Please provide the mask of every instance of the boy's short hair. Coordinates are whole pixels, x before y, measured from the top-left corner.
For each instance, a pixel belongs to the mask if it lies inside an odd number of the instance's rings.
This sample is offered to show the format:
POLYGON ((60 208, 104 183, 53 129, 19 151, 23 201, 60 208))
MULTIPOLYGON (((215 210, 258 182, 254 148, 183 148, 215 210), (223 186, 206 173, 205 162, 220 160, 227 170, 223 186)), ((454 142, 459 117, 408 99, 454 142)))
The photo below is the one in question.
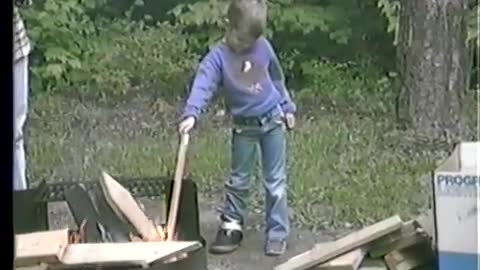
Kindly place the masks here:
POLYGON ((264 32, 266 27, 267 11, 267 6, 265 0, 231 0, 230 4, 227 11, 227 18, 229 23, 229 27, 234 30, 243 29, 242 33, 248 34, 250 38, 256 39, 260 37, 264 32))

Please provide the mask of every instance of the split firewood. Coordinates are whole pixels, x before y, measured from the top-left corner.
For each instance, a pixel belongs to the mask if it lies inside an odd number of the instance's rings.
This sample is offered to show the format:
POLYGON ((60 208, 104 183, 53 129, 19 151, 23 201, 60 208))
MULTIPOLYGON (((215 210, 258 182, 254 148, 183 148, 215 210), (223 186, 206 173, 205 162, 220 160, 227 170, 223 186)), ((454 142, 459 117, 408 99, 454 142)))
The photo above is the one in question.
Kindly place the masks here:
POLYGON ((136 232, 136 229, 124 218, 118 216, 115 212, 110 206, 105 195, 100 188, 92 190, 92 198, 96 205, 97 214, 98 218, 97 220, 103 227, 108 233, 109 236, 113 242, 129 242, 129 232, 136 232))
POLYGON ((153 222, 147 217, 129 191, 125 188, 109 175, 105 172, 103 172, 103 177, 100 182, 101 184, 102 190, 108 203, 117 215, 125 217, 128 221, 139 233, 144 241, 155 241, 161 238, 153 222))

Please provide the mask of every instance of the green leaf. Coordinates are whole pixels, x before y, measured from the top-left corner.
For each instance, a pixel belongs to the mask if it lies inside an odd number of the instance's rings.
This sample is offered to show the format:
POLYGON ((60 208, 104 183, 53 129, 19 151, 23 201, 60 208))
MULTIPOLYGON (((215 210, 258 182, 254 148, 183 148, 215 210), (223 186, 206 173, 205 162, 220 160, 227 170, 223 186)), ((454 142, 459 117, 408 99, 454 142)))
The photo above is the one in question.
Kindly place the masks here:
POLYGON ((142 0, 135 0, 134 5, 139 6, 144 6, 144 1, 142 0))
POLYGON ((68 62, 68 63, 72 68, 76 69, 80 69, 82 66, 81 62, 77 59, 70 59, 68 62))
POLYGON ((65 70, 63 65, 61 64, 48 64, 50 65, 46 66, 45 72, 48 77, 53 77, 57 78, 57 79, 61 77, 65 70))
POLYGON ((69 52, 64 49, 59 47, 50 47, 46 49, 44 53, 44 56, 47 61, 56 60, 66 60, 68 57, 69 52))

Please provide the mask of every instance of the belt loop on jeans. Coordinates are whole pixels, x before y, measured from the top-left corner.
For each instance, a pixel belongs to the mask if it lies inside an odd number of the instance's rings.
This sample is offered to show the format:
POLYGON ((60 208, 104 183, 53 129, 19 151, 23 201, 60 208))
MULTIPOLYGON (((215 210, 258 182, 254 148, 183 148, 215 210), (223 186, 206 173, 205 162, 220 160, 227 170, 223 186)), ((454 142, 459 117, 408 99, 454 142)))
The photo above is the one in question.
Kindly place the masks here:
POLYGON ((272 119, 276 114, 277 113, 281 113, 281 109, 279 112, 280 107, 276 106, 263 115, 258 117, 233 117, 233 120, 235 124, 246 125, 257 125, 261 126, 265 125, 265 123, 272 119))

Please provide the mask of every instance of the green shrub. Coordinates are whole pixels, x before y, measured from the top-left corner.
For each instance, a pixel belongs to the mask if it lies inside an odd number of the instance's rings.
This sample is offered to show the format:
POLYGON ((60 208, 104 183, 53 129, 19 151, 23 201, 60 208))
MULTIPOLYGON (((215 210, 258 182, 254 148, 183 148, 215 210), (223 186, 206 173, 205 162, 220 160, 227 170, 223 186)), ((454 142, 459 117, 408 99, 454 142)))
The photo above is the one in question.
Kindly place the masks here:
POLYGON ((85 62, 89 68, 72 73, 72 81, 77 85, 82 85, 82 91, 88 92, 92 90, 104 96, 116 97, 124 95, 130 90, 153 91, 164 97, 174 97, 179 94, 179 90, 183 90, 191 75, 191 70, 194 64, 195 56, 189 53, 185 37, 179 34, 174 27, 165 23, 154 26, 147 26, 140 22, 128 22, 124 20, 118 20, 111 22, 104 22, 99 29, 99 37, 93 42, 95 46, 86 53, 85 62))
POLYGON ((175 27, 166 23, 159 23, 155 25, 147 25, 142 21, 132 21, 128 17, 108 20, 101 17, 94 18, 92 10, 100 8, 102 1, 81 0, 83 1, 65 0, 60 3, 53 0, 46 0, 42 3, 24 11, 30 36, 35 48, 32 64, 32 85, 35 93, 43 92, 49 94, 68 92, 86 96, 109 98, 123 96, 131 90, 154 91, 161 95, 171 97, 179 94, 179 89, 183 90, 190 75, 195 56, 189 52, 185 36, 175 27))
POLYGON ((385 113, 390 110, 394 100, 395 90, 393 85, 395 74, 392 73, 387 76, 382 76, 377 72, 375 68, 368 65, 353 63, 336 63, 314 59, 310 61, 301 63, 300 68, 305 87, 299 90, 296 96, 301 102, 308 103, 316 102, 331 105, 336 108, 343 108, 349 111, 385 113))
POLYGON ((70 0, 59 1, 51 0, 38 1, 31 7, 21 11, 25 18, 27 27, 28 34, 32 41, 34 50, 32 54, 32 80, 34 93, 40 92, 53 92, 64 88, 66 80, 66 74, 74 70, 79 70, 84 68, 83 61, 84 52, 90 44, 90 38, 95 35, 95 24, 88 15, 88 11, 96 8, 103 1, 87 0, 82 0, 78 1, 70 0))

